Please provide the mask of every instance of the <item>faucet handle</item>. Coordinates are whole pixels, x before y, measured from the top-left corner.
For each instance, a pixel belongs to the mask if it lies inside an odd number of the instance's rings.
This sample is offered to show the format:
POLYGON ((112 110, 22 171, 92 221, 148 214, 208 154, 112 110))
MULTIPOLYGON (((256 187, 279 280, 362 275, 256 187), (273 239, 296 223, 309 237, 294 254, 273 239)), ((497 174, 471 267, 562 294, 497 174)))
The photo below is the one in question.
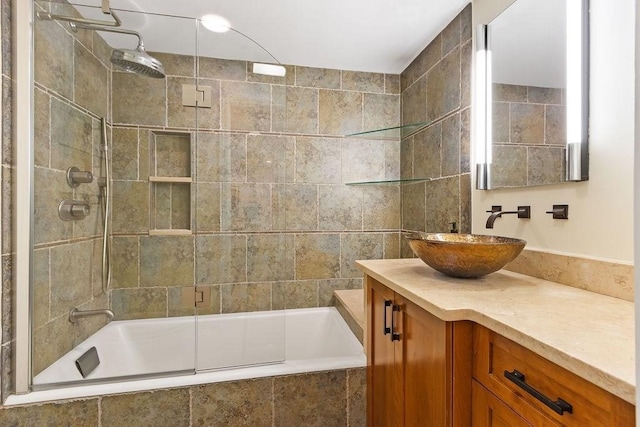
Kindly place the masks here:
POLYGON ((486 212, 489 213, 493 213, 502 211, 502 206, 500 205, 492 205, 491 210, 487 210, 486 212))

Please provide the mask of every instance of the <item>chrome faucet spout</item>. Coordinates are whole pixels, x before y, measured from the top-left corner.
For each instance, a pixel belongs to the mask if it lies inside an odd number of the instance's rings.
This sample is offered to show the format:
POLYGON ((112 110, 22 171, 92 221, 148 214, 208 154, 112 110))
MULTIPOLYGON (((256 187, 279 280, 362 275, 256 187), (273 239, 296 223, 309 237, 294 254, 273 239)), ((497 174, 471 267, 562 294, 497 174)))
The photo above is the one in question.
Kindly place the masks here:
POLYGON ((516 214, 520 218, 530 218, 530 206, 518 206, 517 211, 503 211, 501 208, 490 211, 487 211, 491 213, 491 214, 487 220, 486 224, 486 228, 491 229, 494 227, 495 220, 503 215, 508 214, 516 214))
POLYGON ((100 315, 105 315, 110 322, 114 318, 114 314, 112 310, 108 309, 84 310, 80 310, 75 306, 69 313, 69 322, 75 323, 78 318, 100 315))

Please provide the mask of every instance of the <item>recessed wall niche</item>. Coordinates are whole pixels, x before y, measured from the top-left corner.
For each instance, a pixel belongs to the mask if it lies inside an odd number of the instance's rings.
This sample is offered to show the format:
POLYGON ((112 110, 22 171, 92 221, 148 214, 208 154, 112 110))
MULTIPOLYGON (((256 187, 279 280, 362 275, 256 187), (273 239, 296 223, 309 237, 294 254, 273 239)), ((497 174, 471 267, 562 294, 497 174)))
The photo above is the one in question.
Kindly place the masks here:
POLYGON ((174 235, 191 234, 192 230, 191 223, 191 194, 192 172, 191 145, 192 137, 191 133, 153 131, 149 134, 151 139, 150 160, 150 218, 149 235, 174 235))

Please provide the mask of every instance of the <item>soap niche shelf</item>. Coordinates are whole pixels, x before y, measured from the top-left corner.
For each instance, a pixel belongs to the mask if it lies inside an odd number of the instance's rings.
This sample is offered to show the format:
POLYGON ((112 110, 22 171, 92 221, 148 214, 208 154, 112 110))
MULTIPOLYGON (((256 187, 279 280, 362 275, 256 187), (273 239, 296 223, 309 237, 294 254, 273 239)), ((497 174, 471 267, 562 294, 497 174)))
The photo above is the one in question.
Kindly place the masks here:
POLYGON ((150 210, 149 235, 188 235, 192 234, 191 186, 192 182, 192 133, 183 132, 151 131, 150 139, 150 210))

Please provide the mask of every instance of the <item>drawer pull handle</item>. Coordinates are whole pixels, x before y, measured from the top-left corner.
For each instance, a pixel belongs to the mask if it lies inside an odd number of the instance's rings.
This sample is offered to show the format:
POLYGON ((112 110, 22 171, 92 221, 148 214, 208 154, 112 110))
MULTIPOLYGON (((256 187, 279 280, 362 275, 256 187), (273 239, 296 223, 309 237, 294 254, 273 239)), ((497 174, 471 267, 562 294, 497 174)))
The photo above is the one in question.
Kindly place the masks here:
POLYGON ((390 333, 391 333, 391 328, 387 326, 387 308, 391 306, 393 301, 389 300, 385 300, 384 305, 383 329, 383 334, 386 335, 390 333))
POLYGON ((533 396, 541 402, 560 415, 563 415, 564 412, 572 413, 572 405, 560 398, 555 401, 553 401, 537 390, 525 382, 525 375, 516 370, 509 372, 505 370, 504 372, 504 376, 518 386, 533 396))
POLYGON ((395 329, 395 312, 399 312, 400 310, 400 305, 394 305, 392 306, 391 329, 391 341, 399 341, 400 339, 400 334, 398 333, 393 332, 395 329))

